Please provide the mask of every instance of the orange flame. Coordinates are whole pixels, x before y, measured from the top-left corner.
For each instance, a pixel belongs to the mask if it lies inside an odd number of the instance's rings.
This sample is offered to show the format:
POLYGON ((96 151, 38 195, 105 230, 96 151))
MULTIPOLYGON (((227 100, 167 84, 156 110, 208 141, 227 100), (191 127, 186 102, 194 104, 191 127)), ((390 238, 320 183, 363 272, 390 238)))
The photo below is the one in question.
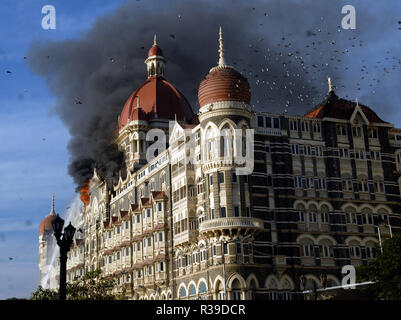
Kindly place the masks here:
POLYGON ((88 180, 81 189, 80 192, 80 198, 82 202, 86 205, 88 205, 90 201, 89 188, 89 180, 88 180))

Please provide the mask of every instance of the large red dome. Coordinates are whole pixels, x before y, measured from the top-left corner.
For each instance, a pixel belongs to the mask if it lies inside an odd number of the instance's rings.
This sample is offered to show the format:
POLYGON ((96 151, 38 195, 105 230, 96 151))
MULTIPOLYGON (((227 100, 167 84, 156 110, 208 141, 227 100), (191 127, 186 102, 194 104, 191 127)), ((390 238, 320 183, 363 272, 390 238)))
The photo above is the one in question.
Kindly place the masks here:
POLYGON ((219 66, 212 69, 206 76, 199 86, 198 95, 199 103, 201 107, 209 103, 224 101, 241 101, 249 104, 251 98, 250 87, 246 78, 233 68, 228 66, 219 66))
POLYGON ((49 214, 42 220, 39 226, 39 231, 40 235, 43 235, 46 230, 51 231, 53 230, 52 223, 53 219, 57 216, 53 214, 49 214))
POLYGON ((160 76, 154 76, 149 78, 137 89, 133 92, 126 102, 120 117, 119 129, 123 128, 128 123, 133 120, 144 120, 159 119, 174 120, 176 116, 177 120, 183 120, 187 122, 191 122, 194 115, 188 102, 184 96, 170 83, 160 76), (139 95, 139 101, 140 109, 137 108, 138 100, 139 95))

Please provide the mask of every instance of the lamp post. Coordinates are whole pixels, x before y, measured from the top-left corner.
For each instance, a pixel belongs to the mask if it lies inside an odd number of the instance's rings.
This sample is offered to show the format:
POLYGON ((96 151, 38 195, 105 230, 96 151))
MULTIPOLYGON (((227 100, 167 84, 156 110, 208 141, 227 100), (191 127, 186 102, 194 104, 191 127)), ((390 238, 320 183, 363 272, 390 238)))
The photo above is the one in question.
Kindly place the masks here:
POLYGON ((55 218, 52 221, 52 225, 57 242, 57 244, 60 248, 60 276, 59 293, 59 297, 61 301, 66 301, 66 272, 67 254, 71 247, 76 228, 72 226, 71 221, 68 226, 64 228, 64 234, 62 231, 64 224, 64 220, 57 214, 55 218))

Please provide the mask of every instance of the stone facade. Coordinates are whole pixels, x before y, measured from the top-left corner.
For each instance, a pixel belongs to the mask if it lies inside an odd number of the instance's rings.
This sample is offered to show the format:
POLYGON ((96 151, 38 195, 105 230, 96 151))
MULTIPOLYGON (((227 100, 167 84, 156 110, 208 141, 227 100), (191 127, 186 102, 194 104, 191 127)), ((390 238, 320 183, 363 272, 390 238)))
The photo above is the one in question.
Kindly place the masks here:
POLYGON ((253 112, 246 101, 231 101, 227 99, 202 105, 198 114, 199 124, 191 124, 179 121, 158 120, 158 125, 144 120, 132 120, 120 129, 116 142, 125 155, 128 172, 115 183, 101 178, 95 171, 89 184, 90 202, 83 209, 84 239, 75 243, 68 262, 68 279, 100 267, 105 276, 116 280, 116 293, 125 290, 130 299, 293 299, 305 288, 340 285, 342 265, 364 265, 374 257, 380 234, 382 238, 399 231, 401 223, 400 179, 401 163, 401 131, 389 123, 369 121, 357 104, 350 119, 330 117, 316 118, 253 112), (243 147, 237 133, 253 129, 253 172, 248 175, 237 175, 236 170, 240 165, 223 157, 225 150, 235 156, 243 147), (146 141, 147 131, 158 126, 165 132, 169 132, 167 149, 145 162, 145 154, 151 144, 146 141), (233 135, 224 142, 214 132, 227 129, 233 135), (188 162, 188 157, 202 161, 188 162), (192 138, 193 144, 185 143, 192 138))

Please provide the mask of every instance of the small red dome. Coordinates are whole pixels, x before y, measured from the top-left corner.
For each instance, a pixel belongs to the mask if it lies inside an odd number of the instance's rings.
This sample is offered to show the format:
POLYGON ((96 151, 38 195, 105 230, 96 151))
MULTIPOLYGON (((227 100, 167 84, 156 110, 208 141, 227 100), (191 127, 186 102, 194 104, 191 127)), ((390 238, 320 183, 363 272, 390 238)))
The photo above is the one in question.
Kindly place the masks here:
POLYGON ((133 120, 148 120, 157 118, 169 120, 174 120, 175 118, 189 122, 191 122, 194 115, 192 110, 187 100, 173 85, 160 76, 154 76, 147 79, 138 89, 133 92, 126 102, 120 116, 119 130, 122 128, 128 123, 133 120), (137 96, 139 96, 139 101, 140 109, 137 108, 137 96))
POLYGON ((163 56, 163 53, 160 47, 156 45, 154 45, 149 49, 148 53, 148 57, 155 56, 163 56))
POLYGON ((43 235, 46 230, 51 231, 53 230, 52 223, 53 219, 57 216, 53 214, 49 214, 42 220, 39 226, 39 231, 40 235, 43 235))
POLYGON ((200 84, 198 92, 198 99, 201 107, 209 103, 221 101, 242 101, 248 104, 250 103, 251 96, 249 83, 246 78, 233 68, 226 66, 222 66, 213 68, 200 84))

